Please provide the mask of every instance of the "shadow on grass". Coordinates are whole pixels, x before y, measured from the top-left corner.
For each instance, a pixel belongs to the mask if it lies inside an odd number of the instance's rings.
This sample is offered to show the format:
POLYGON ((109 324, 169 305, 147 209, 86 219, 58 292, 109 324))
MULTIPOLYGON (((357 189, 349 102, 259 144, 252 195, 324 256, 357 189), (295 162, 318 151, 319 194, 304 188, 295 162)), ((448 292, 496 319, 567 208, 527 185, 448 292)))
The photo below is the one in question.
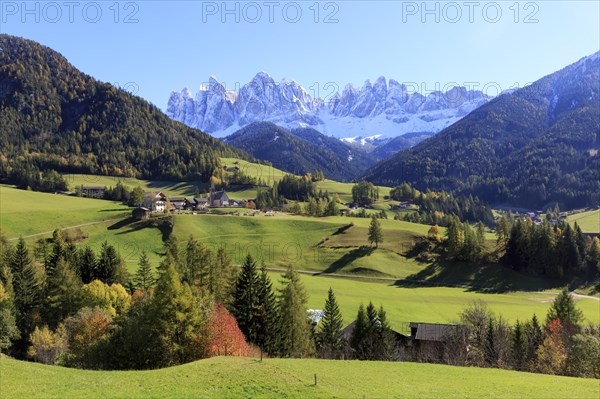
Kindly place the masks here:
POLYGON ((150 218, 152 219, 138 221, 131 217, 115 223, 107 228, 109 230, 118 230, 125 229, 125 230, 116 232, 115 235, 122 235, 131 233, 148 228, 157 228, 161 233, 163 242, 166 241, 172 232, 173 228, 173 220, 172 216, 164 216, 166 217, 150 218))
POLYGON ((136 221, 133 217, 129 217, 129 218, 124 219, 117 222, 106 228, 109 230, 118 230, 132 224, 136 222, 136 221))
POLYGON ((335 261, 324 271, 318 274, 326 274, 335 273, 342 269, 356 260, 366 256, 370 255, 374 252, 375 248, 363 246, 355 249, 345 254, 340 258, 335 261))
POLYGON ((126 208, 115 208, 113 209, 103 209, 98 212, 122 212, 130 210, 126 208))
POLYGON ((474 264, 437 260, 418 272, 394 283, 394 286, 405 288, 416 288, 426 286, 435 286, 458 287, 470 292, 489 293, 504 293, 518 291, 537 291, 565 286, 566 282, 539 277, 527 276, 512 270, 505 265, 494 263, 474 264))
POLYGON ((179 191, 182 195, 187 196, 194 196, 196 193, 196 189, 201 187, 205 187, 207 183, 203 183, 199 181, 183 182, 159 181, 151 181, 147 183, 147 187, 155 191, 179 191))

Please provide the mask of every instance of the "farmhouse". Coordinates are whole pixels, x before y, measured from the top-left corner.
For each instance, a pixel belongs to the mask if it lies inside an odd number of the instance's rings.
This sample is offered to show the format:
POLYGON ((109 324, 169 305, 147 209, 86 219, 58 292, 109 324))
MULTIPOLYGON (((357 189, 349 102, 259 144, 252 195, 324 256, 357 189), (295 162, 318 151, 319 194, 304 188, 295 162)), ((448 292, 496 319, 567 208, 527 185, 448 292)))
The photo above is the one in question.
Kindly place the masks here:
POLYGON ((101 186, 82 186, 81 189, 81 194, 83 197, 94 198, 103 198, 105 194, 106 188, 107 187, 101 186))
POLYGON ((144 194, 144 207, 148 209, 152 212, 164 212, 166 208, 166 203, 167 199, 162 192, 149 192, 144 194))
POLYGON ((409 341, 407 341, 407 347, 404 353, 403 360, 423 362, 436 362, 442 359, 445 350, 446 340, 457 326, 446 324, 439 324, 415 322, 410 322, 410 332, 409 341))
POLYGON ((169 198, 169 200, 171 204, 174 209, 181 210, 185 209, 188 205, 188 200, 184 197, 171 197, 173 198, 169 198))
POLYGON ((208 205, 208 200, 209 199, 196 197, 190 201, 190 204, 192 208, 197 210, 201 209, 205 209, 208 205))

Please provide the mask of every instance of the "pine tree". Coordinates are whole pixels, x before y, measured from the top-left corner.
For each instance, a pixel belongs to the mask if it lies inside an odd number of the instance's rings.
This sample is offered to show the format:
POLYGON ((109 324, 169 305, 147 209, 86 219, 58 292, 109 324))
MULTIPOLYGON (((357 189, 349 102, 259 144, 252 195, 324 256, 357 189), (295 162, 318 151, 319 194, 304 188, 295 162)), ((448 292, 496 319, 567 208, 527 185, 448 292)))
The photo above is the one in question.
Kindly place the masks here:
POLYGON ((450 259, 454 259, 459 256, 462 248, 462 243, 461 224, 457 217, 451 217, 449 224, 446 231, 447 244, 448 252, 448 256, 450 259))
POLYGON ((45 319, 50 326, 55 327, 68 316, 72 316, 80 309, 82 300, 81 291, 82 282, 72 266, 65 259, 60 259, 57 264, 53 274, 48 278, 47 293, 45 303, 45 319))
POLYGON ((108 242, 104 241, 100 250, 100 255, 98 259, 96 270, 97 270, 95 278, 105 283, 110 284, 114 282, 117 275, 117 270, 119 267, 120 260, 117 251, 113 246, 108 244, 108 242))
POLYGON ((279 340, 277 299, 273 289, 272 284, 265 267, 262 265, 258 288, 258 311, 256 316, 257 324, 256 344, 263 350, 274 356, 279 350, 279 340))
POLYGON ((258 310, 260 309, 259 296, 259 277, 256 268, 256 264, 251 255, 248 254, 242 266, 236 282, 231 308, 231 312, 237 320, 240 329, 251 343, 257 343, 259 327, 257 317, 258 310))
POLYGON ((217 251, 214 261, 209 265, 208 286, 209 290, 214 296, 215 300, 225 305, 229 305, 233 300, 233 292, 235 288, 237 275, 232 263, 231 259, 223 247, 220 247, 217 251))
POLYGON ((377 315, 377 319, 374 325, 376 341, 375 342, 375 352, 377 360, 394 360, 396 356, 395 349, 395 344, 393 334, 388 322, 386 313, 381 305, 377 315))
POLYGON ((361 303, 358 310, 356 319, 354 323, 354 327, 351 334, 350 341, 350 345, 354 352, 356 358, 361 360, 365 358, 365 354, 363 352, 363 348, 362 344, 364 340, 368 333, 368 321, 364 305, 361 303))
POLYGON ((90 246, 86 246, 80 254, 78 258, 78 264, 79 274, 84 284, 87 284, 96 279, 98 271, 97 268, 97 262, 96 255, 90 246))
POLYGON ((12 277, 12 284, 14 295, 14 303, 16 310, 16 319, 17 325, 21 334, 21 340, 25 343, 33 329, 33 322, 32 317, 38 306, 42 298, 42 289, 43 285, 41 280, 36 272, 24 240, 20 238, 12 254, 9 264, 12 277))
POLYGON ((281 333, 282 355, 292 357, 306 357, 311 356, 314 352, 314 343, 311 337, 311 325, 307 316, 306 307, 308 297, 300 278, 299 274, 290 266, 283 276, 283 287, 280 291, 278 304, 281 333))
POLYGON ((135 275, 133 281, 136 287, 148 294, 149 289, 154 285, 155 281, 151 266, 149 261, 145 250, 142 250, 139 260, 139 265, 135 275))
POLYGON ((563 328, 571 335, 577 333, 580 329, 579 323, 583 320, 583 314, 580 309, 578 309, 566 286, 557 297, 556 297, 547 313, 546 322, 547 327, 553 320, 560 319, 563 328))
POLYGON ((345 345, 345 340, 343 334, 343 318, 336 300, 333 290, 329 287, 328 296, 324 308, 323 316, 320 322, 320 329, 317 335, 318 346, 322 357, 333 359, 338 359, 343 353, 345 345))
POLYGON ((212 257, 212 252, 202 243, 196 240, 191 235, 186 246, 185 263, 185 267, 182 276, 183 281, 187 282, 192 286, 200 287, 204 285, 208 272, 210 266, 214 261, 212 257))
POLYGON ((485 343, 485 351, 484 353, 487 364, 491 366, 496 366, 498 359, 498 355, 496 349, 496 331, 493 318, 489 318, 488 325, 486 330, 485 343))
POLYGON ((514 328, 513 335, 512 351, 513 355, 513 364, 515 369, 519 371, 525 370, 527 354, 527 348, 526 335, 523 328, 521 323, 517 320, 514 328))
POLYGON ((535 362, 536 355, 538 347, 542 344, 543 340, 543 333, 541 327, 539 323, 536 315, 534 314, 531 321, 525 325, 524 331, 525 333, 527 348, 527 358, 528 366, 535 362))
POLYGON ((375 244, 376 249, 379 243, 383 243, 383 234, 379 220, 373 215, 370 224, 368 232, 368 240, 370 244, 376 243, 375 244))

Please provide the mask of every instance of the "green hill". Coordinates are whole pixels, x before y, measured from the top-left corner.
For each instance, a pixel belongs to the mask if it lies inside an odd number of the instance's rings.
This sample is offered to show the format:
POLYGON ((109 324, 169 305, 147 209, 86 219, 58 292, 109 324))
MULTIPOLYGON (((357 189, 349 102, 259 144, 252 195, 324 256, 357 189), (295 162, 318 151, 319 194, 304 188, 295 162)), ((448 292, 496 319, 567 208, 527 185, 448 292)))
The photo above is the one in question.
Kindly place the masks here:
MULTIPOLYGON (((72 197, 62 195, 34 192, 0 185, 0 226, 5 235, 9 238, 13 238, 48 232, 48 236, 55 229, 106 221, 108 225, 131 214, 131 210, 122 204, 109 201, 93 199, 72 197)), ((81 226, 82 230, 90 226, 81 226)))
POLYGON ((219 162, 218 156, 250 157, 239 150, 229 147, 208 135, 172 120, 155 106, 112 85, 98 81, 76 69, 60 54, 33 41, 7 35, 0 35, 0 107, 2 114, 0 129, 0 146, 2 153, 0 160, 0 177, 16 184, 26 185, 37 171, 55 170, 59 172, 86 173, 174 180, 207 180, 219 162))
POLYGON ((500 95, 433 137, 376 165, 366 175, 367 180, 380 184, 393 185, 406 181, 419 189, 443 190, 475 195, 491 204, 505 204, 536 209, 557 201, 564 210, 600 204, 600 134, 600 105, 598 101, 600 94, 600 53, 596 53, 514 92, 500 95))
POLYGON ((225 138, 224 142, 249 153, 258 159, 269 161, 278 168, 299 175, 320 170, 329 178, 342 181, 349 181, 355 178, 375 163, 375 158, 370 156, 361 149, 353 148, 337 139, 328 137, 313 129, 299 128, 292 131, 269 122, 254 122, 225 138))
POLYGON ((492 369, 468 368, 429 364, 291 359, 266 359, 261 362, 255 359, 221 357, 208 359, 176 367, 149 371, 85 371, 30 363, 4 358, 0 359, 0 390, 4 399, 19 398, 67 399, 72 398, 185 398, 196 397, 219 398, 349 398, 372 397, 419 398, 456 398, 479 397, 512 398, 599 398, 600 386, 597 380, 553 376, 492 369), (317 385, 313 385, 315 373, 317 377, 317 385))

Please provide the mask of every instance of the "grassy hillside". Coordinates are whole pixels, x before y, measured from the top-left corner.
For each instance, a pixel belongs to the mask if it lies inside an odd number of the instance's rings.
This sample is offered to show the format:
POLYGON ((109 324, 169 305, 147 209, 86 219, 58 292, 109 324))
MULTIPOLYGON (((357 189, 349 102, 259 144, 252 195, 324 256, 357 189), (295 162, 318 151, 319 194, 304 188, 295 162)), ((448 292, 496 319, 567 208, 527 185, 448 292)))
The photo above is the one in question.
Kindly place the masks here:
POLYGON ((71 226, 121 218, 131 213, 130 209, 120 204, 108 201, 74 197, 21 190, 5 186, 0 186, 0 225, 5 235, 10 238, 52 231, 57 228, 65 228, 71 226))
MULTIPOLYGON (((310 296, 308 306, 313 309, 323 309, 329 287, 333 288, 346 323, 350 323, 355 317, 360 303, 366 304, 371 300, 376 306, 383 305, 393 328, 401 331, 406 327, 404 323, 415 321, 421 321, 437 323, 448 323, 457 322, 459 313, 469 304, 478 300, 485 301, 494 313, 501 314, 511 323, 530 319, 534 313, 544 321, 548 309, 556 294, 552 292, 530 292, 484 293, 462 288, 442 287, 410 286, 393 282, 340 278, 320 276, 302 275, 302 280, 310 296)), ((586 298, 576 298, 577 305, 583 312, 587 323, 600 324, 600 301, 586 298)), ((271 272, 271 279, 276 285, 280 280, 281 273, 271 272)))
POLYGON ((567 220, 571 223, 577 223, 581 228, 584 233, 600 233, 600 209, 596 209, 596 210, 578 213, 568 216, 567 220))
POLYGON ((404 277, 420 271, 423 267, 402 256, 410 247, 417 236, 426 234, 427 226, 391 220, 382 220, 382 225, 385 230, 385 241, 378 250, 359 250, 358 246, 367 245, 367 230, 370 219, 334 217, 318 218, 295 216, 279 213, 274 216, 263 216, 177 215, 174 219, 174 232, 183 242, 193 235, 207 245, 216 249, 220 246, 225 247, 235 263, 240 264, 248 252, 256 258, 264 260, 267 265, 277 267, 285 267, 291 263, 299 269, 323 272, 347 272, 351 273, 362 272, 383 276, 404 277), (333 235, 337 230, 350 222, 355 224, 343 234, 333 235))
POLYGON ((0 359, 0 389, 3 398, 104 398, 187 398, 191 397, 240 398, 256 397, 273 398, 330 398, 341 397, 452 398, 485 397, 520 398, 526 397, 545 398, 599 398, 600 386, 597 380, 552 376, 493 369, 467 368, 429 364, 291 359, 266 359, 262 362, 248 358, 229 358, 219 357, 161 370, 112 372, 86 371, 23 362, 5 358, 0 359), (314 374, 318 377, 318 385, 314 385, 314 374))

